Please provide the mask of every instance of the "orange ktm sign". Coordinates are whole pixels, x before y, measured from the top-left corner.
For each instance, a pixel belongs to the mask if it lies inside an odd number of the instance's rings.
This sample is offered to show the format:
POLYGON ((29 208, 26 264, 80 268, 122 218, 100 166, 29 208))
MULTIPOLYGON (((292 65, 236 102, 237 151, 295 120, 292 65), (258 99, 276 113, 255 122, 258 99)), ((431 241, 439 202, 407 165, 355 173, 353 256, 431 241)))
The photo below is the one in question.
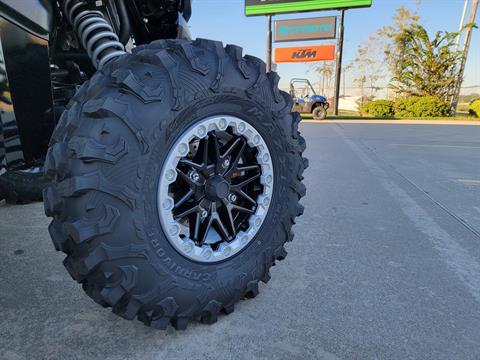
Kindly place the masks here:
POLYGON ((331 60, 335 59, 335 45, 323 45, 321 46, 310 46, 290 47, 274 48, 274 63, 297 62, 309 62, 331 60))

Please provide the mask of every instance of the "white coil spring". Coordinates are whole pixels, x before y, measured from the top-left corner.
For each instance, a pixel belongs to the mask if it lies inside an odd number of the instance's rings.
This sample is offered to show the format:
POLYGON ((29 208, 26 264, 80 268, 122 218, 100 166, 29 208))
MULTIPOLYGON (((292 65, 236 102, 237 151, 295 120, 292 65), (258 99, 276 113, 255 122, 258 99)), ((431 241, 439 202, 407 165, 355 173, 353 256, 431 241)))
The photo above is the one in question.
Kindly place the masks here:
POLYGON ((124 46, 119 40, 117 35, 111 26, 105 19, 102 12, 89 9, 88 5, 85 0, 64 0, 63 9, 65 15, 72 26, 96 69, 100 69, 109 61, 126 53, 124 46))

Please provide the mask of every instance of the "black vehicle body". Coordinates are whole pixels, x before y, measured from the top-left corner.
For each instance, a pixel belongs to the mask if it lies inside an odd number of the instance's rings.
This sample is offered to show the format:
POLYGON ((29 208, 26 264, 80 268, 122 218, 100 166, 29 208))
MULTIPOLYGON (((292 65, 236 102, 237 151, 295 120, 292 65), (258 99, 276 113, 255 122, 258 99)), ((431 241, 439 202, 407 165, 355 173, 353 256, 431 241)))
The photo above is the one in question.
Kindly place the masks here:
POLYGON ((294 78, 290 82, 290 95, 294 101, 293 111, 297 111, 301 113, 311 113, 318 107, 323 107, 326 111, 329 107, 329 104, 326 98, 320 95, 317 95, 313 87, 308 79, 294 78), (304 90, 304 93, 300 93, 300 90, 304 90))
MULTIPOLYGON (((79 86, 93 74, 95 70, 86 52, 76 43, 72 27, 60 14, 56 0, 32 0, 28 1, 8 0, 0 0, 0 175, 8 170, 20 170, 36 168, 43 163, 52 131, 66 105, 79 86)), ((185 26, 191 14, 191 0, 128 0, 100 1, 88 0, 92 9, 101 11, 110 21, 119 35, 121 43, 127 44, 133 34, 136 46, 158 39, 184 37, 189 36, 185 26)))

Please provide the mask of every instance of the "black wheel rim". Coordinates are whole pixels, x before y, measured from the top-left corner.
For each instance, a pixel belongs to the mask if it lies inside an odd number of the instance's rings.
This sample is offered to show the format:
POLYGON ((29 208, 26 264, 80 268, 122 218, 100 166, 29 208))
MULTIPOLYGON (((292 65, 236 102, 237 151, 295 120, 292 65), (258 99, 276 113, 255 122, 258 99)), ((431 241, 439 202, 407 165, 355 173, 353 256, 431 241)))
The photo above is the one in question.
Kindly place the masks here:
POLYGON ((204 119, 183 133, 169 154, 163 170, 159 188, 159 206, 160 220, 170 242, 184 255, 195 260, 211 262, 225 259, 237 253, 247 245, 253 238, 265 219, 270 204, 273 185, 273 165, 266 143, 255 128, 241 119, 229 116, 204 119))

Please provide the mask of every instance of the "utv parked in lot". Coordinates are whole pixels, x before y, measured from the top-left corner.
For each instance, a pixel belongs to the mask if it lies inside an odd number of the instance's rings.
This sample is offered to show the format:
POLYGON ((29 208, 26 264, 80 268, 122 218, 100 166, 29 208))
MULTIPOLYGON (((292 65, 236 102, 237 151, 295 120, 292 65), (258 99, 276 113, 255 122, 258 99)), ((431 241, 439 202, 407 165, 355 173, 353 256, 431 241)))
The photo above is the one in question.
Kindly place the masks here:
POLYGON ((147 325, 163 329, 170 324, 183 330, 191 319, 213 324, 220 312, 231 313, 237 300, 257 296, 259 282, 270 280, 269 268, 287 255, 283 244, 293 238, 291 230, 294 219, 304 211, 298 200, 305 194, 302 174, 308 163, 302 156, 306 144, 296 129, 301 117, 292 111, 292 101, 288 94, 278 90, 278 74, 265 72, 265 64, 257 58, 242 55, 241 47, 203 39, 190 40, 186 26, 191 14, 190 0, 0 0, 0 78, 1 82, 0 161, 0 195, 11 203, 36 200, 42 187, 46 214, 53 218, 49 231, 56 249, 66 253, 64 264, 71 275, 94 301, 127 319, 137 318, 147 325))
POLYGON ((324 120, 327 115, 327 111, 329 107, 329 103, 325 97, 317 95, 313 87, 308 79, 293 78, 290 82, 290 94, 294 102, 293 111, 312 114, 313 118, 316 120, 324 120))

